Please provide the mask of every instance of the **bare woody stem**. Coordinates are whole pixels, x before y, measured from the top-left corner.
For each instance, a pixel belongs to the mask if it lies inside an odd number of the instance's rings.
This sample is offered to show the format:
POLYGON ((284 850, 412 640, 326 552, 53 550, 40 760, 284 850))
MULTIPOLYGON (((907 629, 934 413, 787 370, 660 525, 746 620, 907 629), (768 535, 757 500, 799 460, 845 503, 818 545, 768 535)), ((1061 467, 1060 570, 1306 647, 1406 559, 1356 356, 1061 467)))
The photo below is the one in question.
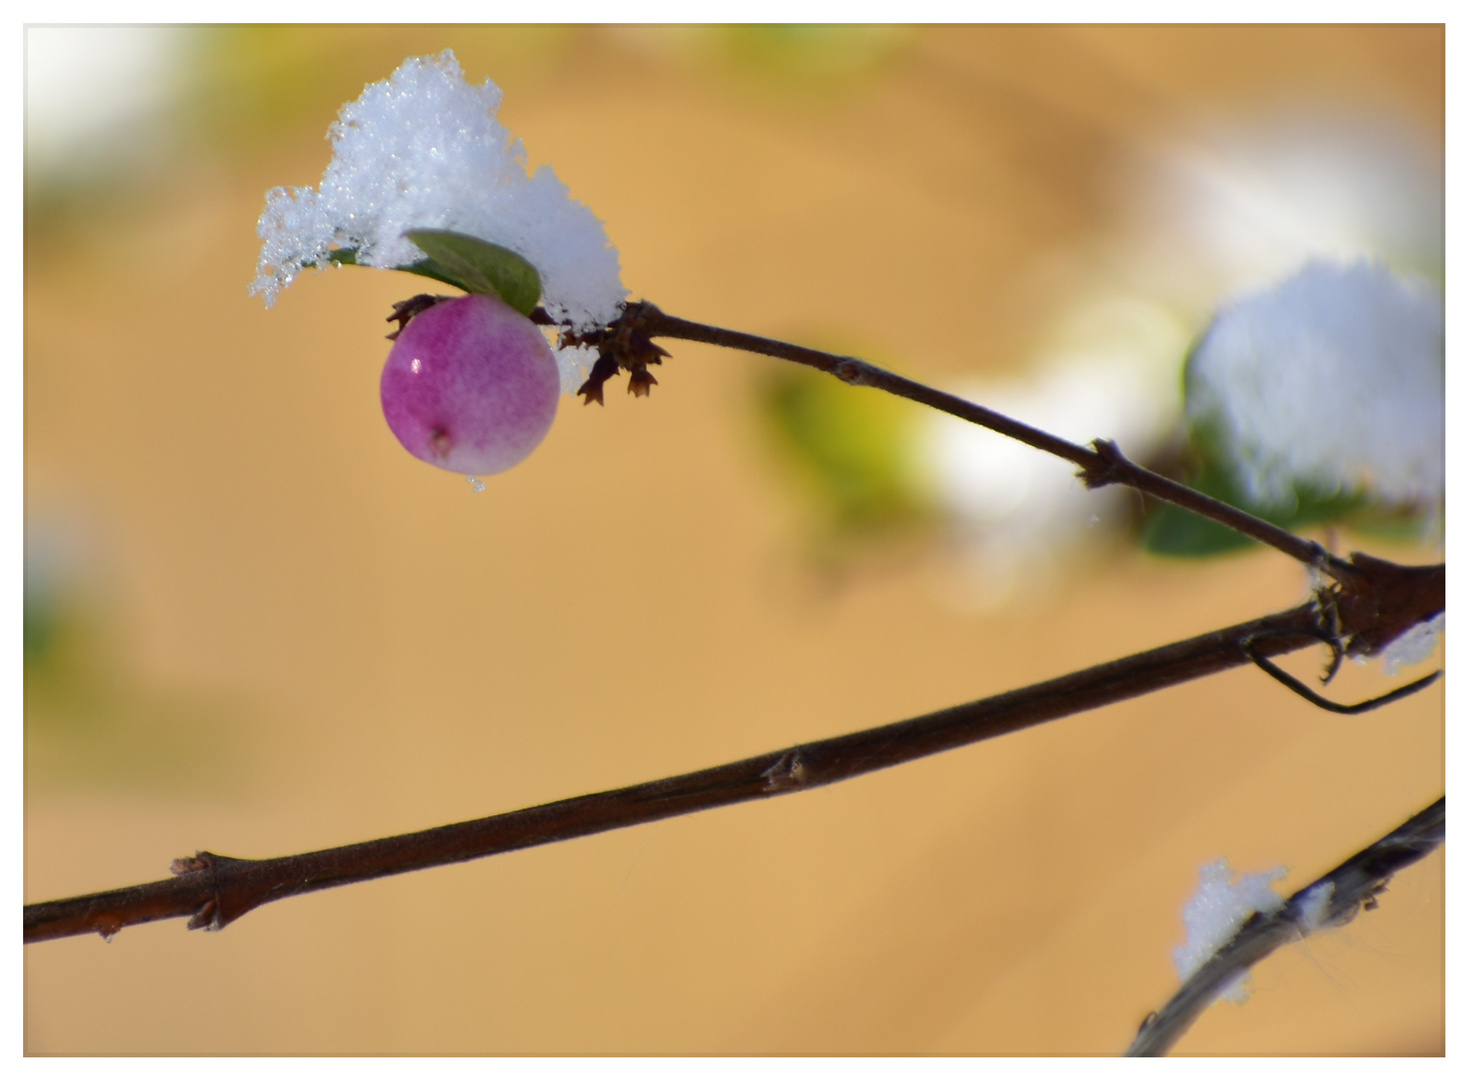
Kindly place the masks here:
POLYGON ((1357 573, 1351 563, 1328 553, 1320 544, 1296 536, 1269 522, 1129 461, 1115 443, 1098 439, 1089 447, 1073 443, 967 400, 904 377, 861 360, 667 315, 650 303, 630 304, 621 320, 647 336, 695 341, 792 361, 831 374, 851 385, 872 387, 930 407, 1017 440, 1080 466, 1080 477, 1089 489, 1120 483, 1183 508, 1272 547, 1343 582, 1357 573))
POLYGON ((1440 799, 1398 828, 1290 897, 1283 906, 1271 913, 1256 913, 1189 979, 1163 1009, 1147 1017, 1126 1056, 1165 1055, 1224 987, 1280 947, 1299 940, 1316 931, 1350 921, 1363 909, 1370 910, 1377 906, 1376 899, 1396 872, 1424 858, 1444 842, 1445 832, 1445 798, 1440 799))
POLYGON ((204 852, 173 863, 174 879, 24 907, 24 939, 27 943, 97 931, 108 937, 128 925, 187 916, 190 928, 221 928, 261 904, 313 891, 448 864, 825 785, 1173 686, 1247 663, 1255 663, 1326 640, 1339 656, 1370 653, 1444 608, 1445 567, 1405 567, 1357 553, 1347 563, 1315 545, 1128 462, 1113 444, 1098 439, 1090 450, 857 360, 668 317, 649 304, 632 305, 617 323, 580 339, 607 348, 631 341, 644 374, 651 336, 676 337, 739 348, 804 363, 854 384, 874 386, 995 430, 1080 465, 1089 487, 1123 482, 1221 522, 1329 573, 1337 583, 1300 607, 1000 695, 932 714, 683 775, 447 826, 299 855, 260 860, 237 859, 204 852))
POLYGON ((205 852, 174 863, 175 878, 130 888, 25 906, 26 943, 92 932, 110 935, 129 925, 187 916, 191 928, 220 928, 261 904, 308 892, 574 838, 719 807, 819 787, 1138 696, 1319 643, 1323 634, 1360 641, 1366 649, 1443 609, 1444 567, 1403 567, 1367 559, 1364 577, 1380 576, 1392 595, 1390 606, 1374 601, 1375 592, 1327 594, 1319 601, 968 704, 844 736, 802 744, 714 768, 438 828, 300 855, 260 860, 233 859, 205 852))

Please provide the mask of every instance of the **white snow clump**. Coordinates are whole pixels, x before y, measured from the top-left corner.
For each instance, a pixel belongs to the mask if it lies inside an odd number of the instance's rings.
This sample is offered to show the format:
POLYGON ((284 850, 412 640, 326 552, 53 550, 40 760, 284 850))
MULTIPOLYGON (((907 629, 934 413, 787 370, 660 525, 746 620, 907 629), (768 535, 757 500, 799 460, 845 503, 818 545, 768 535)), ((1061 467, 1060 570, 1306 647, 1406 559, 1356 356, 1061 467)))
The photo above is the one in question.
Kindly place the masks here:
POLYGON ((1445 628, 1445 611, 1412 627, 1393 640, 1380 655, 1385 673, 1389 676, 1396 675, 1402 668, 1417 664, 1432 655, 1445 628))
MULTIPOLYGON (((1184 908, 1183 916, 1188 938, 1173 954, 1180 979, 1185 982, 1209 960, 1217 950, 1229 942, 1247 919, 1256 912, 1270 913, 1281 907, 1285 901, 1272 887, 1272 883, 1285 877, 1286 869, 1279 867, 1259 874, 1234 877, 1226 859, 1203 866, 1200 875, 1200 887, 1184 908)), ((1244 986, 1246 971, 1221 988, 1220 997, 1241 1004, 1249 996, 1244 986)))
POLYGON ((495 117, 503 94, 491 80, 478 87, 468 84, 453 53, 445 50, 436 57, 409 58, 386 80, 368 85, 358 100, 343 107, 329 133, 335 152, 318 189, 278 187, 269 192, 257 232, 264 242, 251 294, 262 294, 268 307, 307 265, 326 266, 334 248, 355 248, 357 264, 393 268, 423 259, 425 254, 401 234, 417 227, 461 232, 513 250, 532 264, 541 275, 544 307, 554 320, 585 329, 615 320, 627 293, 620 281, 618 252, 610 246, 601 222, 570 194, 548 165, 528 176, 523 145, 495 117))
POLYGON ((1422 281, 1397 275, 1379 260, 1343 265, 1313 260, 1289 279, 1223 307, 1188 363, 1187 406, 1190 419, 1215 422, 1228 440, 1239 480, 1251 496, 1267 503, 1288 503, 1297 484, 1328 492, 1364 491, 1391 503, 1437 504, 1443 499, 1445 466, 1444 316, 1442 295, 1422 281))
POLYGON ((1330 903, 1334 893, 1334 883, 1327 881, 1311 887, 1302 898, 1297 923, 1303 933, 1313 933, 1325 927, 1330 911, 1330 903))

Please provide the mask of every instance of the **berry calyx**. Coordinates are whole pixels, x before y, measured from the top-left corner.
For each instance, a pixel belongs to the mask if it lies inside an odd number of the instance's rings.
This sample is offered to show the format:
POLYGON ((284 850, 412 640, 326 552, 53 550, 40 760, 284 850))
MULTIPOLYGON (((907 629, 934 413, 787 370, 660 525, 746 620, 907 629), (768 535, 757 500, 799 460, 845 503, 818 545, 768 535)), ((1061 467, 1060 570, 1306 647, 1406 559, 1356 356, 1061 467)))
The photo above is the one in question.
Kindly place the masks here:
POLYGON ((495 297, 475 294, 437 303, 413 316, 401 330, 386 361, 381 377, 381 399, 386 422, 401 444, 415 457, 449 471, 482 475, 502 472, 524 459, 542 442, 554 419, 560 395, 560 377, 551 347, 539 329, 526 317, 495 297))

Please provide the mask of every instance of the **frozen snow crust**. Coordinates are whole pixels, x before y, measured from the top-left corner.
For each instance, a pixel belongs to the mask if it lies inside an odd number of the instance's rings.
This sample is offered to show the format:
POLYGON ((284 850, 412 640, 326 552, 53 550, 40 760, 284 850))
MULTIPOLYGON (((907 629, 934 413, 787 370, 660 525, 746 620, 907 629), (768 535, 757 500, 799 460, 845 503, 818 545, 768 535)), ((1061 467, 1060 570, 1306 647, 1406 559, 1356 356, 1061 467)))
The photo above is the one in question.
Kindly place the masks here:
POLYGON ((496 118, 503 93, 489 80, 477 87, 467 83, 451 50, 435 57, 409 58, 389 79, 368 85, 358 100, 343 107, 329 134, 335 153, 318 187, 277 188, 270 191, 257 230, 263 242, 256 279, 250 288, 270 305, 307 265, 327 266, 333 249, 354 248, 359 265, 400 268, 426 256, 401 234, 410 228, 434 228, 462 232, 513 250, 537 268, 543 284, 542 304, 553 319, 585 329, 615 320, 627 293, 620 281, 618 252, 609 245, 602 223, 570 194, 548 165, 527 176, 523 146, 496 118))

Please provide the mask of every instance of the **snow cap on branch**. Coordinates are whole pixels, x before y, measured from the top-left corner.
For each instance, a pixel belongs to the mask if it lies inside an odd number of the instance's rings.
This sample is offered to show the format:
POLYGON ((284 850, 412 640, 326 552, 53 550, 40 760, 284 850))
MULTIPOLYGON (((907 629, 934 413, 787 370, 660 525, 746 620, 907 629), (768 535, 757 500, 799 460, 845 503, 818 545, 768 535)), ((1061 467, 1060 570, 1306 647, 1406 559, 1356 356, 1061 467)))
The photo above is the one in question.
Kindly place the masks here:
POLYGON ((479 88, 466 82, 454 54, 447 50, 435 57, 410 58, 387 80, 370 84, 356 102, 344 106, 330 132, 335 154, 318 187, 276 188, 270 192, 257 231, 264 243, 251 293, 263 295, 268 306, 306 265, 326 266, 334 249, 354 248, 358 264, 389 268, 406 266, 426 256, 401 234, 410 229, 443 229, 467 234, 515 251, 537 268, 543 284, 542 303, 552 318, 585 329, 614 320, 627 294, 620 281, 618 253, 609 244, 601 222, 570 194, 548 165, 528 176, 523 146, 495 116, 503 94, 489 79, 479 88))
MULTIPOLYGON (((1272 888, 1272 883, 1284 877, 1286 872, 1282 867, 1254 875, 1234 876, 1226 859, 1202 867, 1199 888, 1184 908, 1183 916, 1187 931, 1186 943, 1174 950, 1174 959, 1180 978, 1185 984, 1218 950, 1229 942, 1248 918, 1256 912, 1270 913, 1282 906, 1285 900, 1272 888)), ((1247 973, 1242 973, 1221 990, 1220 996, 1240 1004, 1248 997, 1243 983, 1247 973)))
POLYGON ((1393 503, 1437 504, 1443 497, 1445 465, 1444 312, 1441 295, 1424 281, 1402 277, 1377 260, 1342 264, 1314 261, 1274 287, 1244 297, 1222 309, 1188 363, 1187 403, 1190 419, 1214 424, 1226 440, 1240 480, 1251 496, 1265 502, 1288 503, 1297 484, 1326 492, 1360 491, 1393 503))
POLYGON ((1431 656, 1435 651, 1445 628, 1445 612, 1441 612, 1432 618, 1414 626, 1391 642, 1380 655, 1386 675, 1396 675, 1402 668, 1417 664, 1431 656))

